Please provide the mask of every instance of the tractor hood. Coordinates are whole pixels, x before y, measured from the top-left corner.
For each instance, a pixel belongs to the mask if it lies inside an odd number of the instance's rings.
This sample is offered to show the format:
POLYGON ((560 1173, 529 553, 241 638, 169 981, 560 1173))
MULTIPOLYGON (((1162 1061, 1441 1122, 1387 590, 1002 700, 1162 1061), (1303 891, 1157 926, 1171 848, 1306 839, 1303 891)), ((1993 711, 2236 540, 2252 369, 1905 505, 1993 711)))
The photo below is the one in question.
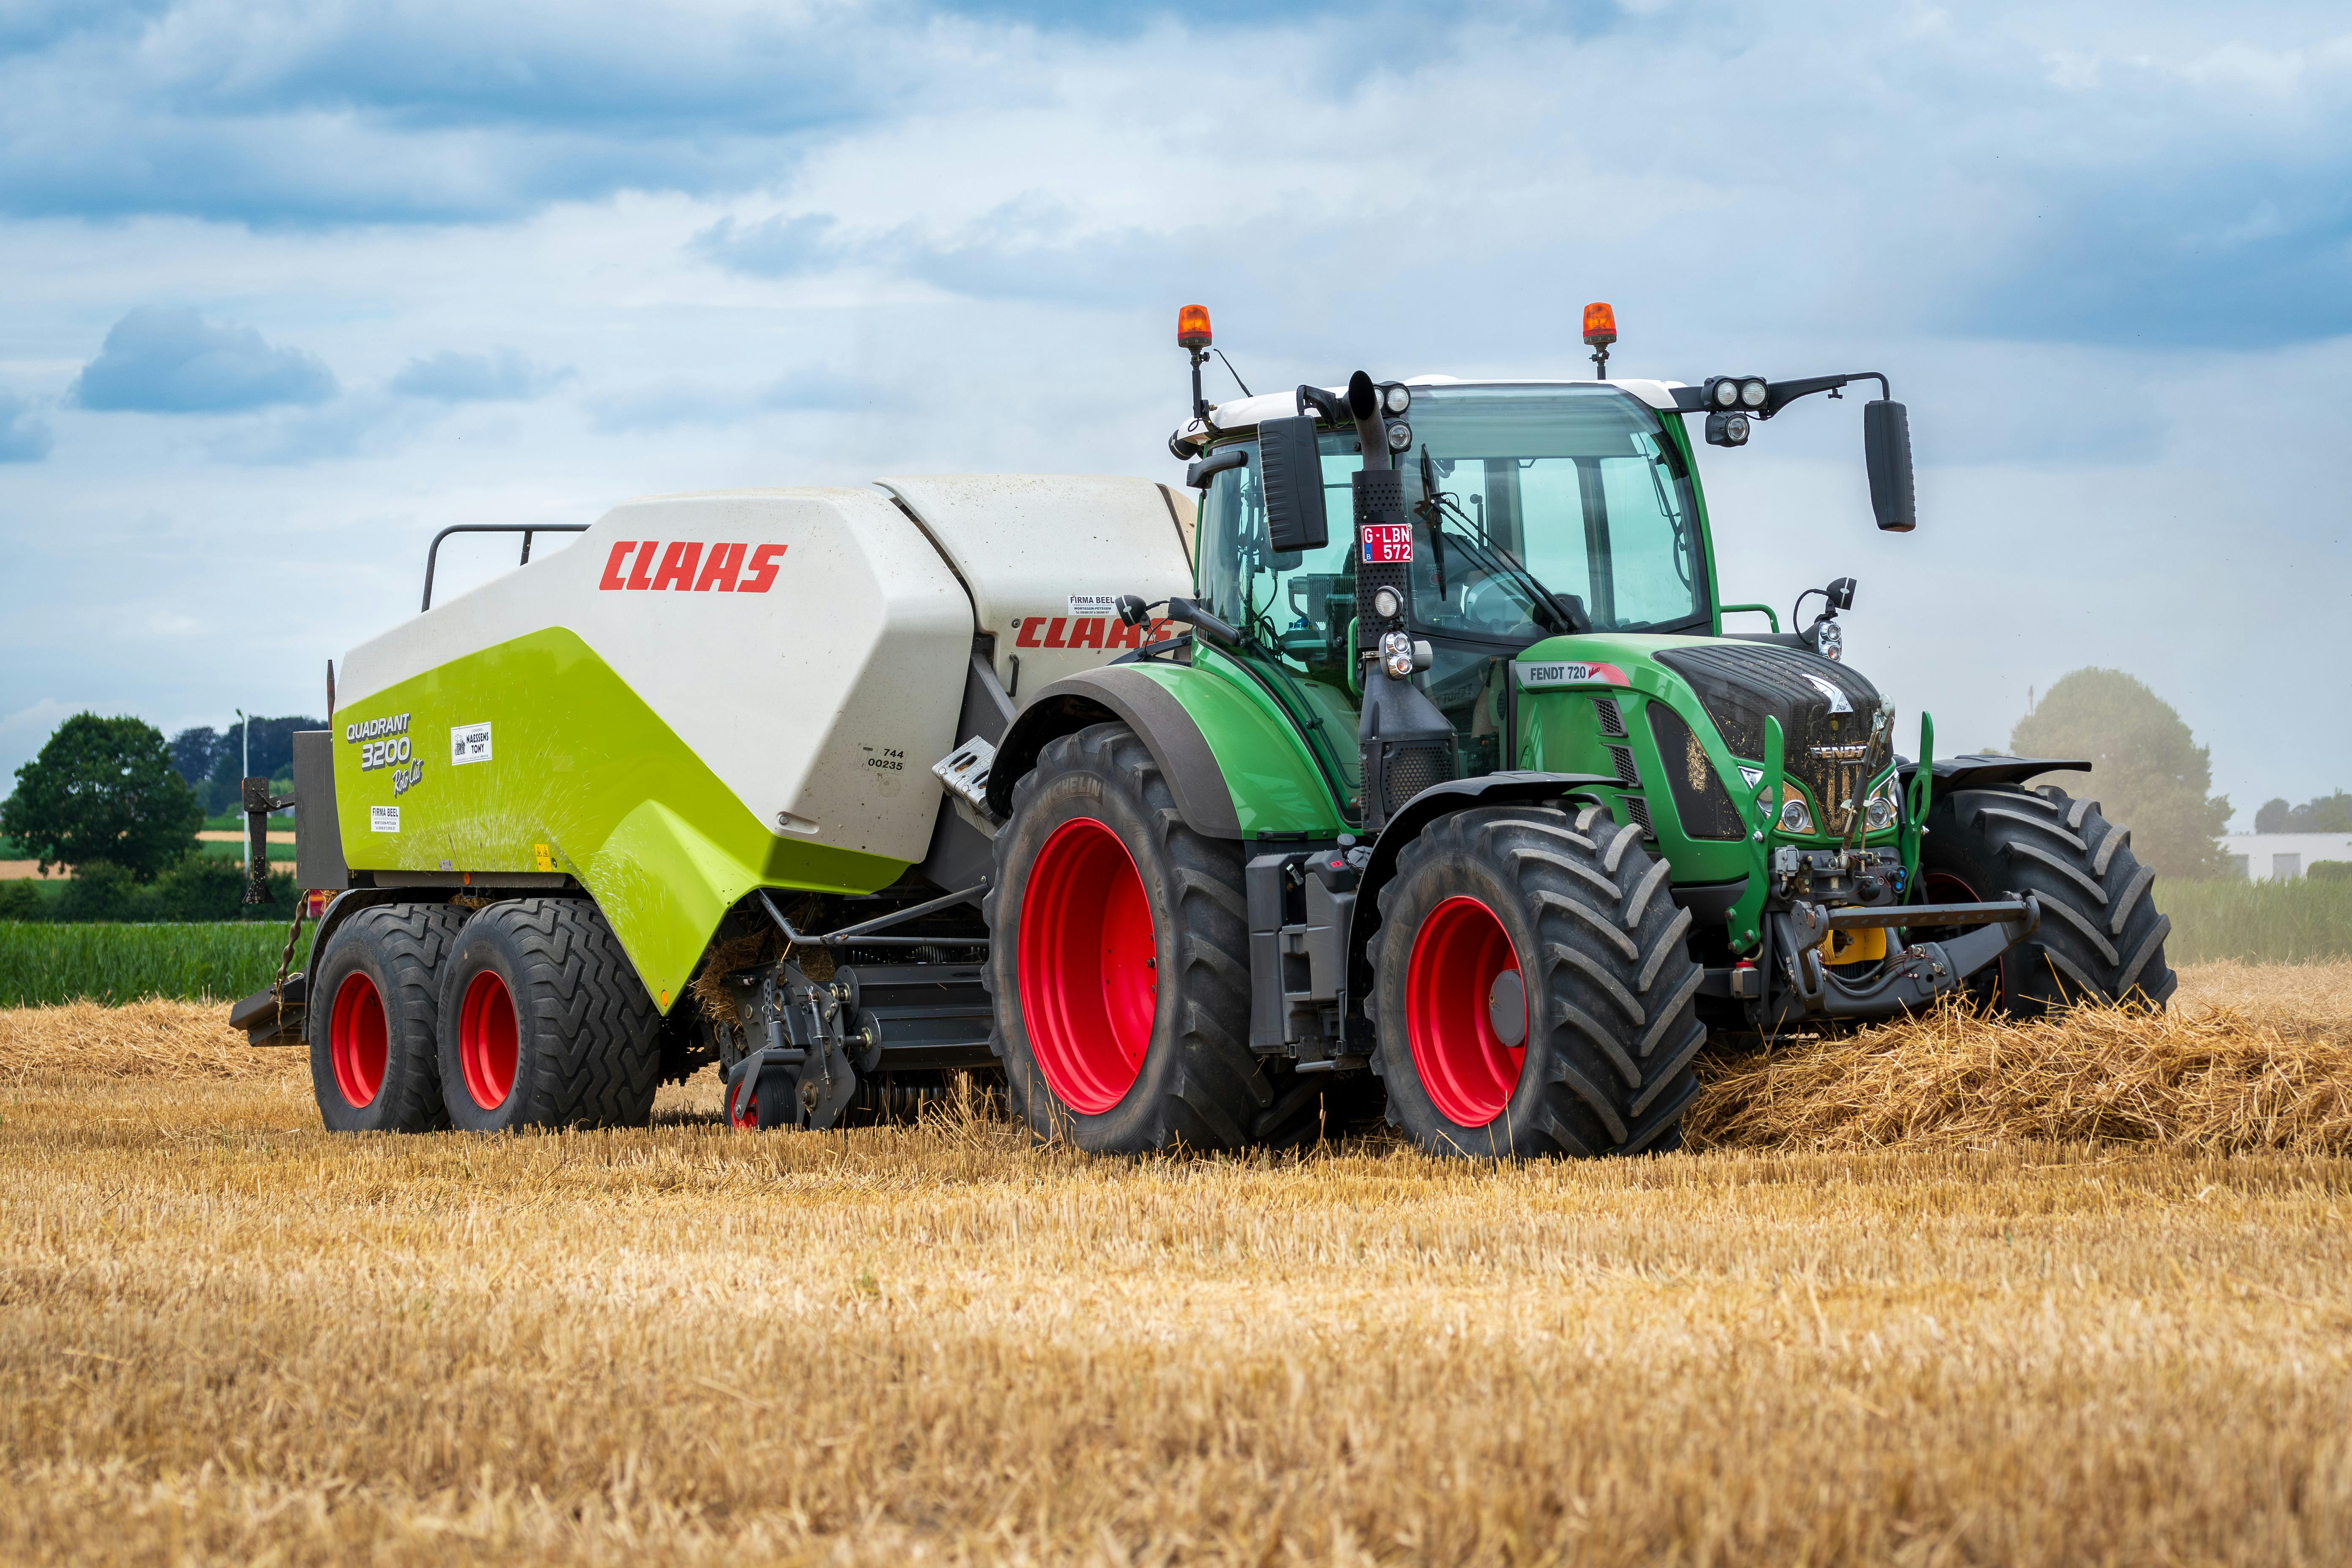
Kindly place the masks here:
POLYGON ((1845 664, 1795 648, 1745 641, 1706 639, 1660 647, 1653 657, 1691 687, 1732 756, 1760 763, 1766 752, 1766 720, 1778 719, 1783 731, 1785 773, 1810 792, 1826 816, 1824 831, 1842 835, 1848 830, 1853 806, 1892 762, 1892 723, 1873 731, 1883 700, 1873 683, 1845 664))

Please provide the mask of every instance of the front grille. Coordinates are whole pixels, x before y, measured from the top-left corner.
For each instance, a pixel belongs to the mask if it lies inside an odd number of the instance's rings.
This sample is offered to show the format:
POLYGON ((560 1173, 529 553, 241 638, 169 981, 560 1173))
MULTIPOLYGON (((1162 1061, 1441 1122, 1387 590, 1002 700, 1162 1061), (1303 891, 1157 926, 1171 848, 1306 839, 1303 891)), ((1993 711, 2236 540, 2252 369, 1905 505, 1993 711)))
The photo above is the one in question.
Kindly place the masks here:
POLYGON ((1620 706, 1614 699, 1603 697, 1594 699, 1594 707, 1599 721, 1600 733, 1607 737, 1624 737, 1628 734, 1620 706))
POLYGON ((1783 730, 1786 774, 1807 788, 1822 807, 1823 832, 1844 834, 1852 820, 1847 803, 1856 801, 1891 759, 1891 736, 1885 731, 1872 739, 1872 724, 1883 701, 1872 683, 1844 665, 1801 651, 1768 645, 1729 642, 1700 644, 1662 650, 1658 660, 1691 684, 1732 755, 1755 762, 1765 756, 1765 719, 1777 717, 1783 730), (1840 693, 1850 711, 1834 714, 1830 691, 1840 693))
POLYGON ((1389 755, 1382 791, 1387 811, 1391 816, 1423 790, 1452 778, 1450 744, 1402 746, 1389 755))
POLYGON ((1610 746, 1608 748, 1618 781, 1627 788, 1638 788, 1641 782, 1630 749, 1622 746, 1610 746))
POLYGON ((1654 841, 1658 837, 1646 802, 1639 796, 1628 795, 1622 797, 1629 819, 1646 840, 1654 841))
POLYGON ((1699 738, 1680 715, 1658 700, 1647 704, 1650 721, 1685 834, 1693 839, 1736 840, 1745 837, 1745 825, 1720 777, 1707 758, 1699 738))

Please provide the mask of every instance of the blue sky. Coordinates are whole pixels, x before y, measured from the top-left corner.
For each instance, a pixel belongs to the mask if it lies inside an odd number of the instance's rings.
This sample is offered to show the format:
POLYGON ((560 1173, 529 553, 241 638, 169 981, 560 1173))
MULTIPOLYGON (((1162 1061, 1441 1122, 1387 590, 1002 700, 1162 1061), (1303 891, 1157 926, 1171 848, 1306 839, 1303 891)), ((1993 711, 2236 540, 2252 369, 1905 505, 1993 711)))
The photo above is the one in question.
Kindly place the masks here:
MULTIPOLYGON (((169 730, 248 711, 318 710, 326 658, 408 612, 429 535, 451 521, 583 521, 644 492, 981 468, 1174 474, 1163 443, 1183 401, 1172 311, 1197 299, 1254 385, 1374 374, 1579 374, 1578 308, 1612 300, 1629 375, 1885 369, 1911 409, 1924 524, 1907 539, 1870 529, 1853 405, 1802 405, 1743 451, 1706 457, 1727 596, 1788 602, 1805 584, 1857 575, 1851 652, 1909 713, 1932 709, 1948 745, 2000 742, 2034 689, 2086 663, 2130 668, 2182 710, 2239 809, 2352 784, 2352 733, 2308 716, 2343 658, 2348 561, 2334 385, 2352 372, 2352 16, 2326 5, 1901 5, 1087 6, 394 0, 0 0, 0 533, 18 586, 0 621, 0 770, 12 770, 72 710, 133 711, 169 730)), ((496 567, 480 543, 450 551, 452 589, 496 567)))

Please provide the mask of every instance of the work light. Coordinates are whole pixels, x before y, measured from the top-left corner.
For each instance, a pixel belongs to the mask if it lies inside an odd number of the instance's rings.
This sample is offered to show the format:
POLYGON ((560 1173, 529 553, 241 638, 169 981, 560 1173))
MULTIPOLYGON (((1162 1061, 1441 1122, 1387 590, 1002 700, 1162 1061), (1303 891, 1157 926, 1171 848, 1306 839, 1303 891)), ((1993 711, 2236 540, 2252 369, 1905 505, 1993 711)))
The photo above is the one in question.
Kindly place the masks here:
POLYGON ((1760 408, 1767 400, 1769 394, 1768 383, 1759 377, 1743 380, 1739 387, 1739 400, 1745 406, 1751 408, 1760 408))
POLYGON ((1413 672, 1415 661, 1412 641, 1403 632, 1389 632, 1381 638, 1380 649, 1384 668, 1391 676, 1400 679, 1407 678, 1413 672))
POLYGON ((1396 422, 1388 427, 1388 444, 1392 450, 1402 451, 1410 447, 1412 441, 1412 434, 1409 425, 1396 422))
POLYGON ((1391 385, 1385 392, 1385 404, 1388 413, 1394 415, 1402 415, 1408 411, 1412 401, 1410 390, 1405 385, 1391 385))

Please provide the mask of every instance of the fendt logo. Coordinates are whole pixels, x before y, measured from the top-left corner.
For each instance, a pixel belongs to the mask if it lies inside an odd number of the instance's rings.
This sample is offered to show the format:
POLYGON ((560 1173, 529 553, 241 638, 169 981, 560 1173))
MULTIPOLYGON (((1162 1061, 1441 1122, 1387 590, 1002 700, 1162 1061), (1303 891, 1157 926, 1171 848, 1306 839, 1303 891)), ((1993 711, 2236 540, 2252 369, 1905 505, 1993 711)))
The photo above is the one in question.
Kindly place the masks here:
POLYGON ((777 561, 786 552, 787 545, 766 543, 751 552, 747 565, 745 543, 723 542, 708 545, 698 542, 620 541, 612 545, 599 586, 602 591, 637 590, 758 593, 769 592, 778 574, 777 561))

